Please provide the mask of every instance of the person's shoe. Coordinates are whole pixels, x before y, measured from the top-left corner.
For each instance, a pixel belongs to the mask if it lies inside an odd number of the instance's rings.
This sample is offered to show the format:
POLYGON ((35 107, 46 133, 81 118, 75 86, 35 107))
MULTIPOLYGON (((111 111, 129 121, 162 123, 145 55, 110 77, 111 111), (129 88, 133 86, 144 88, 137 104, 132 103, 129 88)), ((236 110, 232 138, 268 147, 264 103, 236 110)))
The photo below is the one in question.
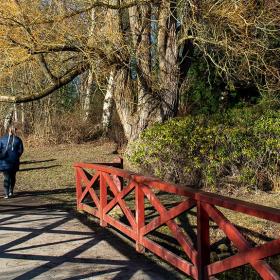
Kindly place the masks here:
POLYGON ((6 195, 5 194, 4 199, 8 199, 10 197, 6 195))
POLYGON ((9 193, 9 197, 13 197, 13 193, 9 193))

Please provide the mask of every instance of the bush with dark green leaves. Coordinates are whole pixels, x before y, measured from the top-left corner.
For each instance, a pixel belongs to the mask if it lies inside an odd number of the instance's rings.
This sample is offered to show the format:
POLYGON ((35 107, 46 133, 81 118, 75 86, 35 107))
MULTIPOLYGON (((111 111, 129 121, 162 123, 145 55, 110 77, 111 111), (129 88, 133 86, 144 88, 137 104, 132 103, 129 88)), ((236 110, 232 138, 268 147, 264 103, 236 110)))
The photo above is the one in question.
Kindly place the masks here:
POLYGON ((209 116, 203 115, 189 116, 181 118, 173 119, 163 124, 157 124, 145 131, 138 140, 129 145, 127 155, 129 160, 140 167, 145 171, 153 174, 165 180, 201 187, 219 188, 223 186, 243 186, 265 190, 279 189, 280 167, 280 116, 279 111, 257 107, 233 109, 226 112, 209 116))

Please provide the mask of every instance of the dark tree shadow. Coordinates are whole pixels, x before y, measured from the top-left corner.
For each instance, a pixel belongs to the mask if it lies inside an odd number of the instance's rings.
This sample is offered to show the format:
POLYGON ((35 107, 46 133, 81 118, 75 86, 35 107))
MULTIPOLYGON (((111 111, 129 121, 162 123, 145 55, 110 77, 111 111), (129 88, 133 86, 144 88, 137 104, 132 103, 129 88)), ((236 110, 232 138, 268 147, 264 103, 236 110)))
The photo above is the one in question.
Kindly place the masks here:
MULTIPOLYGON (((16 197, 34 196, 43 196, 55 194, 75 193, 76 191, 75 187, 65 187, 67 188, 62 188, 50 190, 43 190, 25 191, 20 191, 16 193, 16 197)), ((72 198, 75 199, 75 197, 72 198)))
POLYGON ((29 164, 42 163, 55 161, 58 159, 47 159, 45 160, 35 160, 25 161, 21 161, 20 164, 29 164))
MULTIPOLYGON (((98 224, 93 221, 89 222, 86 214, 81 214, 74 211, 54 211, 46 204, 31 206, 26 204, 24 205, 0 205, 0 213, 5 213, 9 215, 9 219, 6 217, 0 220, 1 230, 9 232, 11 237, 10 239, 0 245, 0 259, 10 262, 14 268, 14 275, 9 273, 9 279, 18 280, 32 279, 44 275, 52 275, 57 269, 63 274, 63 265, 68 264, 67 273, 63 279, 70 279, 75 280, 99 276, 107 279, 122 280, 131 279, 137 273, 141 273, 145 272, 147 279, 179 279, 176 273, 154 262, 143 255, 136 253, 134 248, 117 235, 105 228, 101 228, 98 224), (116 255, 103 257, 99 254, 95 255, 94 248, 100 250, 99 244, 104 241, 113 247, 113 252, 117 252, 123 256, 116 259, 116 255), (49 252, 43 249, 49 246, 60 246, 62 249, 68 242, 72 249, 59 252, 54 255, 50 248, 49 252), (82 230, 77 227, 64 227, 64 225, 75 218, 83 224, 87 226, 82 230), (21 271, 16 268, 16 261, 26 262, 28 268, 21 271), (41 235, 52 234, 52 238, 43 243, 38 241, 41 235), (44 217, 45 222, 40 227, 32 226, 32 222, 41 221, 44 217), (90 249, 92 250, 91 255, 83 256, 83 253, 90 249), (13 233, 22 232, 21 236, 13 238, 13 233), (65 237, 56 239, 57 234, 65 237), (32 251, 41 247, 40 251, 32 251), (23 221, 27 222, 25 227, 23 221), (33 264, 31 267, 27 264, 33 264)), ((5 273, 5 268, 2 268, 2 273, 5 273)))
POLYGON ((29 171, 36 170, 49 169, 61 166, 62 165, 52 165, 50 166, 43 166, 39 167, 27 168, 20 169, 19 172, 29 171))

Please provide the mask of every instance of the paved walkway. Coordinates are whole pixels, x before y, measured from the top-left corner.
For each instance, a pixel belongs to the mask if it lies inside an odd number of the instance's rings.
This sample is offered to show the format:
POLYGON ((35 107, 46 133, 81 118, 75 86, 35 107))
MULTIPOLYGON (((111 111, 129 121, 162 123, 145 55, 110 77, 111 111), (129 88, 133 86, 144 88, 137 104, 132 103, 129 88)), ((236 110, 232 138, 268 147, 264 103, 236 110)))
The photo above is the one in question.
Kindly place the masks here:
POLYGON ((143 256, 138 254, 126 243, 116 235, 95 225, 90 227, 84 223, 78 216, 73 213, 57 209, 41 202, 34 196, 23 196, 19 194, 16 198, 6 200, 0 197, 0 280, 59 279, 69 279, 73 280, 80 279, 115 279, 123 280, 134 279, 144 280, 151 279, 178 279, 173 273, 154 263, 143 256))

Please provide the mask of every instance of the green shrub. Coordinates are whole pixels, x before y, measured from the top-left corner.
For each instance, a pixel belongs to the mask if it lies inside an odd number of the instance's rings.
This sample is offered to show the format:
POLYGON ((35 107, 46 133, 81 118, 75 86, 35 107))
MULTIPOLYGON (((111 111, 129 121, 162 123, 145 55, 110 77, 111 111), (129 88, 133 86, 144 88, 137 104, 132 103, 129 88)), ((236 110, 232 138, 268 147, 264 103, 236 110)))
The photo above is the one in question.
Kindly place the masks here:
POLYGON ((182 118, 173 119, 163 124, 157 124, 145 131, 138 140, 129 145, 127 155, 129 160, 149 172, 165 180, 192 185, 199 187, 203 186, 218 187, 225 184, 238 185, 245 185, 270 191, 279 179, 280 163, 280 118, 279 111, 265 110, 259 107, 251 107, 253 108, 234 109, 222 114, 215 114, 210 117, 205 115, 189 116, 182 118))

